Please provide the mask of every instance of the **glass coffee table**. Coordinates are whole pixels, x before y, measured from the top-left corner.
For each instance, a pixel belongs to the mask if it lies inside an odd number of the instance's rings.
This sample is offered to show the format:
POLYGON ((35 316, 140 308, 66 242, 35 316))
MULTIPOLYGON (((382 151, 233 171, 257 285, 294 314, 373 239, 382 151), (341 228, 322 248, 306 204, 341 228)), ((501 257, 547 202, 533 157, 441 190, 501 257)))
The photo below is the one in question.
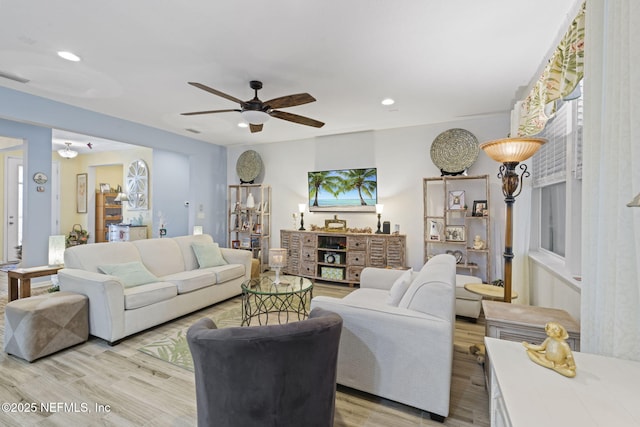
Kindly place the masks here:
POLYGON ((289 323, 290 313, 296 320, 302 320, 308 317, 308 307, 313 296, 313 283, 309 279, 296 276, 280 275, 280 284, 274 284, 275 276, 271 274, 263 274, 259 278, 247 280, 241 285, 242 293, 242 326, 250 326, 252 319, 256 319, 259 325, 273 323, 276 319, 278 324, 289 323))

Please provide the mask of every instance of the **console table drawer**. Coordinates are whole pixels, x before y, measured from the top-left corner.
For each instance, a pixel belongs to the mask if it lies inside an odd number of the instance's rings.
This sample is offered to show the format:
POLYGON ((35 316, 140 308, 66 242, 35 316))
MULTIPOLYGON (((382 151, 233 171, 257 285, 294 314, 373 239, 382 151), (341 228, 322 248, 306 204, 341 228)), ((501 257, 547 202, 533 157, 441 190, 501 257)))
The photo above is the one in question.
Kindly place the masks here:
POLYGON ((316 245, 316 237, 317 236, 313 235, 304 234, 302 237, 302 245, 304 246, 315 247, 316 245))
POLYGON ((300 275, 305 276, 315 276, 316 274, 316 265, 314 261, 302 261, 300 267, 300 275))
POLYGON ((349 251, 351 252, 347 252, 347 264, 349 265, 360 266, 364 266, 365 264, 366 256, 366 252, 362 251, 349 251))
POLYGON ((360 277, 363 267, 362 267, 351 266, 347 267, 347 280, 349 281, 358 282, 360 281, 360 277))
POLYGON ((302 260, 303 262, 310 261, 315 261, 316 259, 316 253, 315 248, 311 247, 306 247, 306 246, 302 248, 302 260))
POLYGON ((366 250, 367 242, 367 238, 362 236, 347 236, 347 249, 350 250, 362 250, 362 251, 366 250))

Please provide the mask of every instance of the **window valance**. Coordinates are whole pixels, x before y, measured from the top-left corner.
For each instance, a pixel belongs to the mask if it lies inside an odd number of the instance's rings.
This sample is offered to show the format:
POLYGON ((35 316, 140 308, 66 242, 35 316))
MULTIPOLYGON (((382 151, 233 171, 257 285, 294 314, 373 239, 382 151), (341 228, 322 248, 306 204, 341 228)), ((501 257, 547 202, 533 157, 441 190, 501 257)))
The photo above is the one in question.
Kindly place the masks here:
POLYGON ((520 105, 518 124, 518 136, 531 136, 539 133, 544 127, 546 123, 555 113, 555 101, 565 98, 574 91, 583 76, 584 60, 585 12, 586 3, 583 3, 579 12, 557 47, 542 74, 528 96, 520 105))

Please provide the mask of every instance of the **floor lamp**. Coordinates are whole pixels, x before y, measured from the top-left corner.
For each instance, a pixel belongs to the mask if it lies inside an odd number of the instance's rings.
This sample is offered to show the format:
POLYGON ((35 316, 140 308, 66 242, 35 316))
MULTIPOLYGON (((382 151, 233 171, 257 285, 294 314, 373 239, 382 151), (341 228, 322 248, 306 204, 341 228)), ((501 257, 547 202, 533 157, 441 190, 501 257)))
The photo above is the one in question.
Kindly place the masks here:
POLYGON ((512 237, 513 225, 512 220, 514 199, 521 193, 523 177, 530 177, 526 164, 521 164, 519 168, 521 172, 520 176, 516 171, 516 165, 530 158, 548 140, 541 138, 506 138, 482 143, 480 146, 490 158, 502 164, 499 169, 498 178, 502 179, 502 191, 505 197, 506 211, 505 244, 504 253, 504 302, 510 303, 512 299, 512 260, 514 256, 512 248, 512 237))

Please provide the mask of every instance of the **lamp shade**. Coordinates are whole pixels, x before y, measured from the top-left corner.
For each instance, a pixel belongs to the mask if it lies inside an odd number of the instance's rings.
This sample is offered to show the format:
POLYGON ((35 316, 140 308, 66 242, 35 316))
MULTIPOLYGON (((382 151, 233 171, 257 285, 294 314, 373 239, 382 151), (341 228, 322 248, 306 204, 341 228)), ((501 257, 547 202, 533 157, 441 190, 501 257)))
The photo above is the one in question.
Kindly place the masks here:
POLYGON ((269 248, 269 266, 272 268, 282 268, 287 266, 287 250, 283 248, 269 248))
POLYGON ((128 201, 129 199, 126 193, 120 192, 119 192, 114 200, 115 202, 119 202, 128 201))
POLYGON ((48 255, 48 264, 52 266, 55 265, 60 265, 64 264, 64 254, 66 243, 66 235, 55 235, 53 236, 49 236, 48 255))
POLYGON ((248 123, 256 125, 263 124, 269 120, 270 116, 266 112, 253 110, 245 110, 241 112, 241 114, 244 120, 248 123))
POLYGON ((486 142, 479 145, 480 147, 492 159, 500 163, 518 163, 529 159, 547 140, 543 138, 505 138, 486 142))
POLYGON ((298 207, 300 213, 304 213, 306 209, 306 204, 299 204, 298 207))
POLYGON ((382 214, 383 212, 384 205, 382 204, 375 204, 376 214, 382 214))

